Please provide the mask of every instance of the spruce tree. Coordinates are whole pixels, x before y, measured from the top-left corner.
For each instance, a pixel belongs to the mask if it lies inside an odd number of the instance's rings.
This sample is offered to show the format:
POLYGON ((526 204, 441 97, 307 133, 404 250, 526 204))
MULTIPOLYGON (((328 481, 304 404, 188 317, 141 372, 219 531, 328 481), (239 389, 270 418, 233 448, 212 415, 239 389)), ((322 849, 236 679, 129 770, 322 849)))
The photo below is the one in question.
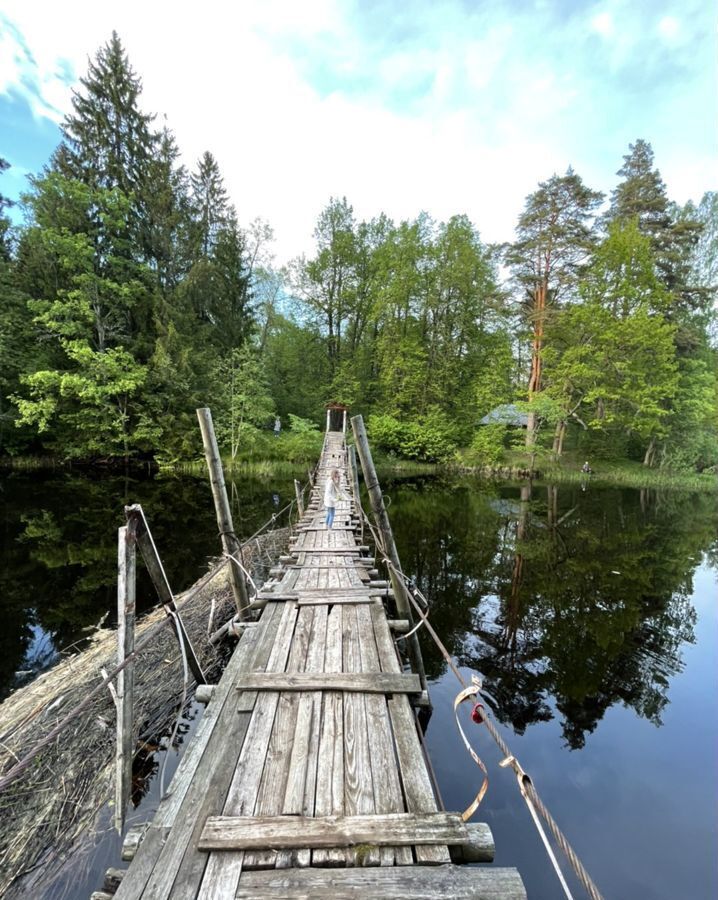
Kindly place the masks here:
POLYGON ((660 277, 674 299, 672 318, 685 326, 686 317, 705 307, 705 296, 691 280, 690 263, 693 250, 704 227, 698 218, 678 214, 678 210, 669 200, 665 185, 658 169, 654 167, 654 155, 650 144, 639 138, 635 144, 629 144, 629 153, 624 156, 624 163, 617 173, 623 179, 612 192, 610 208, 605 217, 606 223, 619 222, 625 224, 632 218, 637 221, 640 232, 650 239, 660 277))
POLYGON ((140 109, 141 80, 132 69, 117 33, 113 32, 111 39, 90 62, 87 75, 80 79, 82 89, 73 93, 73 112, 67 116, 61 127, 64 141, 53 157, 53 167, 67 177, 78 180, 92 188, 118 189, 127 196, 134 194, 137 200, 143 195, 146 167, 159 138, 150 129, 154 116, 143 113, 140 109))
POLYGON ((220 229, 227 225, 229 212, 229 203, 220 170, 216 160, 210 152, 205 152, 199 161, 197 171, 191 175, 192 202, 194 222, 195 258, 210 258, 215 247, 220 229))

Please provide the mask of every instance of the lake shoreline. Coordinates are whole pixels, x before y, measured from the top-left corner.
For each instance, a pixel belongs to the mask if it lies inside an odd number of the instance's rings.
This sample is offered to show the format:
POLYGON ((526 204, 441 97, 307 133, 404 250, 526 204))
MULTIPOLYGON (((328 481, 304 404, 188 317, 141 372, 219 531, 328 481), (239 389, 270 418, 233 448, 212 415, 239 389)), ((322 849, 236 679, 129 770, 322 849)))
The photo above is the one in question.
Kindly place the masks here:
MULTIPOLYGON (((514 464, 471 466, 451 461, 431 463, 385 456, 379 451, 374 457, 378 473, 391 477, 405 477, 448 474, 474 477, 491 481, 519 482, 534 481, 564 484, 599 485, 606 487, 656 488, 710 492, 718 490, 718 476, 711 473, 692 473, 645 468, 638 462, 601 460, 589 475, 578 468, 553 461, 534 469, 514 464)), ((206 477, 205 460, 183 461, 165 465, 149 460, 114 460, 90 461, 64 460, 53 456, 31 457, 5 457, 0 457, 0 471, 28 472, 45 470, 70 472, 183 475, 206 477)), ((280 476, 307 476, 311 468, 310 463, 271 459, 250 459, 237 462, 223 460, 225 472, 263 479, 280 476)))

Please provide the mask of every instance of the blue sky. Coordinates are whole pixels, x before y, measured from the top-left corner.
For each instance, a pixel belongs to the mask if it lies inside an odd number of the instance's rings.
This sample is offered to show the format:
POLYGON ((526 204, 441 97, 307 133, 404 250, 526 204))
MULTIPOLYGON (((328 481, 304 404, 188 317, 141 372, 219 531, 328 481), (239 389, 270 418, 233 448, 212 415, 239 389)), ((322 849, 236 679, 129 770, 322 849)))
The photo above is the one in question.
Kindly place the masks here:
POLYGON ((279 261, 311 248, 313 222, 330 195, 346 195, 361 218, 384 211, 398 220, 424 209, 439 219, 464 211, 476 222, 485 240, 509 240, 526 195, 542 180, 572 165, 590 186, 609 193, 629 143, 641 137, 651 142, 671 197, 681 203, 716 188, 716 4, 702 0, 413 0, 409 3, 396 0, 246 0, 233 6, 208 0, 200 8, 190 2, 101 4, 77 0, 51 5, 33 0, 3 0, 0 16, 0 151, 15 167, 2 179, 0 191, 16 196, 28 172, 38 172, 58 142, 58 124, 70 105, 71 89, 97 47, 117 29, 143 82, 145 106, 174 130, 188 166, 207 148, 217 156, 242 222, 263 216, 275 227, 279 261))

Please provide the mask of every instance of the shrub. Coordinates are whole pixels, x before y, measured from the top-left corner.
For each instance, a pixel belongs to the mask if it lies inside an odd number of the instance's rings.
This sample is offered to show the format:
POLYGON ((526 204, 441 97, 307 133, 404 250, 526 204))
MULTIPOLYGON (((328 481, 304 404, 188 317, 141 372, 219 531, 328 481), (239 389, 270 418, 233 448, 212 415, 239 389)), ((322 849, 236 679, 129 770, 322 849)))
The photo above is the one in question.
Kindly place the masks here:
POLYGON ((484 425, 478 429, 470 446, 464 454, 463 461, 470 465, 496 465, 501 461, 504 451, 504 442, 506 434, 506 426, 501 424, 484 425))
POLYGON ((380 448, 408 459, 429 462, 444 461, 452 456, 457 446, 456 428, 440 410, 434 409, 414 422, 402 422, 392 416, 386 415, 373 415, 368 418, 368 433, 373 443, 380 448))

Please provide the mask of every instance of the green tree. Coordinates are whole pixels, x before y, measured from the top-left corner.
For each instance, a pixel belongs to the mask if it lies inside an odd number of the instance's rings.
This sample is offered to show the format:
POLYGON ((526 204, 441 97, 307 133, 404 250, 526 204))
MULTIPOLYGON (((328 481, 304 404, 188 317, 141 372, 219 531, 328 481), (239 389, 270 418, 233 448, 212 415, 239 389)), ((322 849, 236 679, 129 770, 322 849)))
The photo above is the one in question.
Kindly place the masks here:
POLYGON ((679 211, 669 200, 663 180, 658 169, 654 167, 654 155, 650 143, 640 139, 629 146, 629 153, 624 156, 624 163, 617 173, 623 179, 612 193, 610 207, 606 216, 606 222, 626 222, 632 219, 637 221, 640 232, 649 238, 659 274, 665 286, 674 298, 670 315, 686 333, 677 332, 679 349, 683 343, 688 350, 692 341, 688 319, 691 315, 705 310, 706 294, 692 281, 690 263, 693 250, 700 238, 703 226, 698 218, 679 211))
POLYGON ((291 267, 292 288, 306 310, 325 336, 329 367, 332 377, 339 364, 341 354, 344 329, 348 318, 351 314, 356 296, 356 242, 353 210, 345 198, 340 199, 331 198, 326 208, 320 213, 314 233, 317 249, 316 256, 310 260, 295 260, 291 267))
POLYGON ((657 276, 649 239, 641 235, 634 219, 625 225, 613 223, 605 240, 596 251, 592 264, 580 286, 583 302, 571 305, 557 314, 548 333, 543 355, 547 382, 545 395, 554 405, 554 415, 558 423, 553 450, 560 456, 568 422, 573 420, 586 428, 635 436, 644 444, 646 464, 651 463, 656 441, 666 436, 671 404, 678 389, 678 370, 673 342, 676 328, 660 313, 668 306, 668 293, 657 276))
POLYGON ((217 433, 220 446, 229 448, 231 460, 236 460, 240 450, 255 440, 257 430, 267 425, 275 413, 275 404, 269 392, 269 386, 263 363, 254 348, 247 343, 240 348, 235 348, 220 362, 216 382, 224 387, 215 400, 218 409, 217 422, 217 433))
POLYGON ((138 203, 144 198, 145 173, 158 139, 151 129, 153 117, 140 111, 139 100, 142 89, 141 80, 132 69, 117 33, 113 32, 110 41, 100 49, 89 63, 88 73, 80 79, 81 90, 73 92, 73 112, 66 117, 61 127, 64 139, 53 157, 51 167, 66 177, 79 181, 94 189, 118 190, 138 203))
POLYGON ((528 384, 529 413, 526 440, 530 447, 535 441, 538 420, 531 406, 542 389, 542 352, 549 310, 573 292, 580 274, 596 241, 591 218, 602 198, 601 194, 589 189, 570 167, 564 176, 553 176, 528 197, 516 230, 517 240, 507 249, 506 260, 513 270, 515 279, 524 296, 522 309, 531 332, 531 366, 528 384))

